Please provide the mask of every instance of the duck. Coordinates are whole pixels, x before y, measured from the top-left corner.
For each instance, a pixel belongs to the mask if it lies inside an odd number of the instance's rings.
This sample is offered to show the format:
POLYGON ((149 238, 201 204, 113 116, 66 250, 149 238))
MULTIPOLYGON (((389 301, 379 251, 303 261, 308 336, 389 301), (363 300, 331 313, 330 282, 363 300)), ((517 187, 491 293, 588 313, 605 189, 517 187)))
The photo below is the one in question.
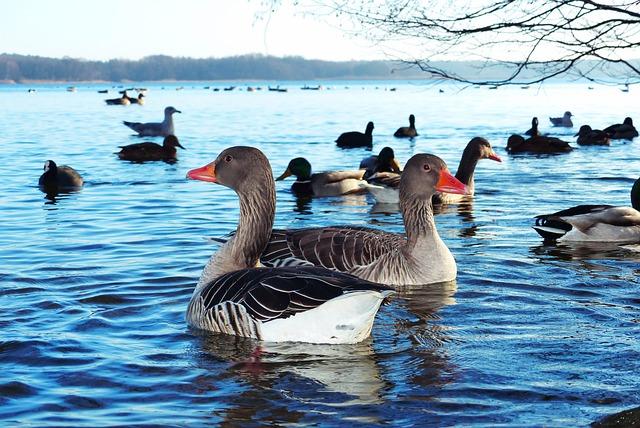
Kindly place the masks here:
POLYGON ((399 288, 406 285, 423 285, 454 280, 458 274, 455 260, 449 249, 439 236, 434 219, 431 198, 436 191, 456 193, 466 193, 466 186, 450 174, 445 162, 435 155, 420 153, 409 159, 400 178, 400 208, 403 218, 406 234, 391 233, 371 228, 346 225, 297 229, 274 230, 260 258, 261 263, 266 266, 318 266, 354 275, 362 279, 399 288))
POLYGON ((346 132, 341 134, 336 140, 337 146, 343 148, 366 147, 372 147, 372 133, 374 129, 374 122, 368 122, 365 132, 363 133, 356 131, 346 132))
POLYGON ((175 135, 173 116, 174 113, 180 113, 182 112, 171 106, 164 108, 164 121, 157 123, 144 123, 123 121, 123 124, 130 128, 141 136, 162 136, 175 135))
POLYGON ((603 131, 610 135, 610 139, 626 139, 630 140, 638 136, 638 132, 634 126, 633 122, 631 117, 626 117, 622 124, 616 124, 606 127, 603 131))
POLYGON ((577 141, 577 145, 610 145, 610 136, 605 132, 601 130, 594 130, 588 125, 582 125, 579 130, 580 131, 573 136, 578 136, 577 141))
POLYGON ((120 159, 138 162, 149 161, 166 161, 177 160, 177 147, 185 149, 179 142, 176 136, 172 135, 169 135, 164 138, 162 145, 152 142, 143 142, 124 146, 120 146, 121 150, 116 153, 120 159))
POLYGON ((396 160, 394 150, 390 147, 386 146, 380 151, 378 155, 372 155, 361 160, 359 168, 365 170, 363 178, 366 179, 378 172, 390 172, 401 173, 401 168, 399 162, 396 160))
POLYGON ((69 166, 63 165, 59 166, 52 160, 47 160, 44 164, 44 171, 39 178, 38 184, 40 189, 44 192, 51 195, 56 195, 61 192, 65 192, 76 191, 83 187, 84 181, 80 174, 76 170, 69 166))
POLYGON ((542 136, 540 135, 531 137, 525 140, 521 135, 513 134, 508 139, 506 148, 507 152, 512 153, 563 153, 570 152, 572 149, 568 142, 559 139, 554 137, 542 136))
POLYGON ((236 233, 214 253, 205 267, 191 297, 186 313, 188 326, 212 332, 246 337, 269 342, 297 342, 339 344, 358 343, 370 335, 375 316, 383 300, 394 292, 390 287, 357 278, 351 275, 316 266, 288 267, 259 267, 259 256, 269 241, 275 216, 276 192, 271 167, 265 155, 258 148, 238 146, 223 150, 214 161, 202 167, 187 172, 187 178, 222 185, 235 191, 240 201, 240 216, 236 233))
POLYGON ((409 119, 409 127, 401 127, 396 130, 393 137, 402 138, 412 138, 419 135, 415 127, 415 116, 412 114, 410 114, 409 119))
POLYGON ((138 97, 136 98, 130 98, 131 105, 132 104, 144 105, 144 98, 145 97, 144 93, 139 93, 138 97))
POLYGON ((634 183, 631 190, 631 207, 606 205, 580 205, 550 214, 536 216, 534 229, 547 241, 565 242, 598 242, 621 243, 640 243, 640 177, 634 183))
POLYGON ((292 175, 296 177, 296 181, 292 184, 291 189, 296 196, 336 196, 362 192, 363 178, 365 171, 361 170, 349 171, 336 171, 316 173, 312 173, 311 165, 308 160, 302 157, 291 159, 284 173, 275 180, 280 181, 292 175))
POLYGON ((571 119, 572 115, 571 111, 566 111, 562 117, 549 117, 549 119, 553 126, 560 127, 573 127, 573 123, 571 119))
POLYGON ((539 136, 541 135, 538 129, 539 122, 537 117, 533 117, 532 120, 531 125, 532 125, 530 129, 525 132, 524 134, 530 136, 539 136))
POLYGON ((122 97, 110 99, 105 99, 106 104, 109 105, 127 105, 131 104, 131 98, 129 98, 126 92, 127 91, 125 91, 122 96, 122 97))
MULTIPOLYGON (((433 196, 432 200, 433 204, 453 203, 461 201, 465 197, 473 196, 475 188, 474 179, 474 173, 478 161, 482 159, 489 159, 498 162, 502 162, 501 158, 494 152, 489 141, 481 137, 474 137, 469 141, 462 154, 455 177, 467 187, 467 191, 464 195, 442 192, 436 192, 433 196)), ((373 194, 378 203, 399 203, 399 194, 400 174, 389 172, 375 174, 368 179, 367 189, 373 194)))

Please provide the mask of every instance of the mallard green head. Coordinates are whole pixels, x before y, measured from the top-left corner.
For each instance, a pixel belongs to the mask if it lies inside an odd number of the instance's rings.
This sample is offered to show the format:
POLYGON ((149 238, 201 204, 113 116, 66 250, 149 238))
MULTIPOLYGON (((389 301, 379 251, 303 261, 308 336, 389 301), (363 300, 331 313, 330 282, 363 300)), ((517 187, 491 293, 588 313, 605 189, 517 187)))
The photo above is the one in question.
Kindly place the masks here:
POLYGON ((302 181, 309 180, 311 176, 311 165, 305 158, 299 157, 300 158, 295 158, 290 161, 286 170, 283 174, 276 179, 276 181, 284 180, 287 176, 295 175, 298 181, 302 181))
POLYGON ((638 178, 635 182, 631 190, 631 203, 633 208, 639 211, 640 211, 640 178, 638 178))

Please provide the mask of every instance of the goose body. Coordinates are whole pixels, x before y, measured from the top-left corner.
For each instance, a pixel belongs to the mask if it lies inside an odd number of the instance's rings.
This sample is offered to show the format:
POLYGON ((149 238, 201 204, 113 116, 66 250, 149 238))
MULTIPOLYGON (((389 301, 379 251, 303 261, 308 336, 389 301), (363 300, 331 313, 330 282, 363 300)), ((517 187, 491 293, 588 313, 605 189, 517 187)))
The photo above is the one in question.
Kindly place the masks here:
POLYGON ((81 176, 76 170, 69 166, 64 165, 58 166, 53 160, 47 160, 44 165, 44 172, 39 178, 38 184, 40 189, 47 194, 57 194, 61 192, 78 190, 83 186, 84 182, 81 176))
POLYGON ((260 259, 264 266, 319 266, 351 274, 367 280, 396 286, 427 284, 454 280, 457 274, 455 259, 437 232, 433 216, 431 198, 436 191, 445 191, 455 193, 465 193, 466 187, 452 176, 441 159, 433 155, 417 154, 409 160, 400 179, 400 206, 405 226, 406 236, 363 227, 337 226, 291 230, 274 230, 260 259))
POLYGON ((572 148, 568 142, 561 140, 557 138, 538 135, 526 139, 519 135, 514 134, 509 137, 506 148, 509 153, 561 153, 571 152, 572 148))
POLYGON ((578 134, 573 135, 578 137, 577 140, 577 145, 610 145, 610 136, 606 132, 599 130, 594 130, 588 125, 584 125, 580 127, 578 134))
POLYGON ((296 181, 291 185, 292 192, 298 196, 336 196, 362 192, 364 170, 348 171, 338 171, 315 173, 311 174, 311 164, 304 158, 295 158, 290 161, 285 172, 275 180, 279 181, 293 175, 296 176, 296 181))
POLYGON ((628 243, 640 243, 640 178, 634 184, 631 193, 632 207, 604 205, 581 205, 551 214, 537 216, 534 228, 545 240, 579 242, 605 242, 628 243))
POLYGON ((554 125, 552 126, 561 127, 573 127, 573 124, 571 119, 572 115, 570 111, 566 111, 562 117, 549 117, 550 122, 554 125))
POLYGON ((372 134, 374 127, 373 122, 368 122, 366 129, 364 133, 356 131, 347 132, 343 133, 336 139, 336 143, 338 147, 344 148, 363 147, 372 147, 372 134))
POLYGON ((203 167, 189 171, 188 178, 222 184, 235 190, 240 200, 240 218, 236 233, 209 260, 197 284, 187 309, 186 318, 190 326, 218 333, 237 335, 267 341, 297 341, 313 343, 356 343, 369 336, 375 316, 384 298, 392 292, 388 287, 320 267, 256 267, 260 254, 268 243, 275 214, 275 185, 268 160, 259 150, 249 147, 232 147, 222 152, 215 161, 203 167), (245 174, 250 169, 254 174, 245 174))
POLYGON ((180 111, 171 106, 164 109, 164 119, 162 122, 154 123, 144 123, 123 121, 123 124, 135 131, 140 136, 162 136, 175 135, 173 116, 174 113, 181 113, 180 111))
POLYGON ((395 154, 392 148, 388 147, 384 147, 378 155, 373 155, 363 159, 360 163, 359 168, 365 170, 363 178, 366 179, 379 172, 390 172, 401 173, 400 163, 395 158, 395 154))
POLYGON ((184 148, 179 142, 177 138, 173 134, 165 137, 162 146, 156 143, 150 142, 137 143, 125 146, 120 146, 121 150, 117 154, 120 159, 138 162, 149 161, 168 161, 177 159, 177 151, 176 147, 184 148))
POLYGON ((610 135, 610 139, 626 139, 630 140, 638 136, 638 132, 634 126, 631 117, 626 117, 622 124, 615 124, 608 127, 603 130, 605 132, 610 135))
POLYGON ((144 99, 145 95, 142 93, 140 93, 137 98, 129 98, 131 104, 135 104, 142 105, 144 104, 144 99))
POLYGON ((412 138, 418 135, 415 125, 415 117, 412 113, 409 117, 409 126, 401 127, 396 130, 393 137, 402 138, 412 138))
POLYGON ((126 93, 123 93, 122 97, 110 99, 105 99, 105 103, 108 105, 127 105, 131 104, 131 100, 126 93))

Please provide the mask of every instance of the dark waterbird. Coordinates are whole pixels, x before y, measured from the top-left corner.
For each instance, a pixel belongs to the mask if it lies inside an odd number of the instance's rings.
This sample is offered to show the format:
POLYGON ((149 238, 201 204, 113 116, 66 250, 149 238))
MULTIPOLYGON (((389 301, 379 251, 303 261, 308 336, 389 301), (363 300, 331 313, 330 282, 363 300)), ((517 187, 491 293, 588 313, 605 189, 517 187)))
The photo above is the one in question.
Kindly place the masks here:
POLYGON ((389 172, 400 173, 401 169, 399 163, 395 158, 395 153, 391 147, 384 147, 379 153, 378 155, 373 155, 365 158, 360 162, 359 169, 364 169, 365 171, 363 178, 366 179, 378 172, 389 172))
POLYGON ((172 135, 169 135, 165 137, 162 145, 152 142, 147 142, 137 143, 125 146, 120 146, 121 150, 116 153, 120 159, 138 162, 151 161, 168 161, 177 160, 177 147, 185 149, 179 142, 176 136, 172 135))
POLYGON ((506 150, 510 153, 563 153, 570 152, 572 149, 568 142, 559 139, 554 137, 540 136, 531 137, 525 140, 525 138, 517 134, 513 134, 508 139, 506 150))
POLYGON ((233 147, 223 151, 212 163, 188 172, 187 178, 216 183, 230 188, 236 192, 240 200, 240 217, 236 233, 211 257, 194 291, 187 310, 187 322, 193 327, 214 332, 254 338, 272 342, 288 341, 318 343, 357 343, 369 337, 375 316, 384 298, 392 292, 388 287, 363 280, 351 275, 313 266, 258 268, 259 256, 269 241, 275 216, 276 192, 270 164, 262 152, 252 147, 233 147))
POLYGON ((532 120, 531 124, 531 128, 524 133, 525 135, 532 136, 539 136, 541 135, 538 129, 539 122, 537 117, 533 117, 532 120))
POLYGON ((145 96, 143 93, 140 93, 137 98, 129 98, 131 104, 135 104, 142 105, 144 104, 144 100, 145 96))
POLYGON ((418 135, 415 125, 415 117, 412 113, 409 117, 409 126, 400 127, 394 132, 394 137, 403 138, 412 138, 418 135))
POLYGON ((82 187, 84 183, 82 178, 76 170, 69 166, 63 165, 59 166, 52 160, 47 160, 44 165, 44 171, 38 180, 39 187, 42 191, 50 195, 56 195, 61 192, 66 192, 77 191, 82 187))
POLYGON ((622 124, 616 124, 606 127, 603 131, 610 135, 610 139, 626 139, 630 140, 638 136, 638 132, 634 126, 631 117, 626 117, 622 124))
POLYGON ((343 133, 337 138, 336 142, 338 147, 344 148, 363 147, 372 147, 372 134, 374 127, 373 122, 368 122, 365 132, 363 133, 356 131, 347 132, 343 133))
POLYGON ((109 99, 105 99, 106 104, 109 105, 127 105, 131 104, 131 97, 130 99, 125 91, 122 96, 118 98, 109 99))
POLYGON ((594 130, 588 125, 582 125, 579 130, 580 131, 573 136, 578 136, 577 141, 577 145, 610 145, 610 135, 602 130, 594 130))

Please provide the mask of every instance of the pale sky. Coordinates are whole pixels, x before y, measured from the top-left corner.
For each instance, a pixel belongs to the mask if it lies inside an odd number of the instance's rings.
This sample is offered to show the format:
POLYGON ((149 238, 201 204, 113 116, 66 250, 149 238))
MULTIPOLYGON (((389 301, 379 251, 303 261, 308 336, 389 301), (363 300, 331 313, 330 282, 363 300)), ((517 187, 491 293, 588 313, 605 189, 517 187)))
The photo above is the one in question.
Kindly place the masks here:
POLYGON ((314 18, 303 14, 301 9, 284 4, 275 13, 258 20, 255 12, 267 11, 264 0, 47 0, 10 0, 0 3, 0 53, 11 53, 58 57, 67 56, 77 58, 104 60, 114 58, 138 59, 145 56, 159 54, 204 58, 258 53, 278 56, 297 55, 312 59, 339 60, 385 58, 383 51, 364 39, 357 40, 340 29, 338 22, 329 18, 314 18))

